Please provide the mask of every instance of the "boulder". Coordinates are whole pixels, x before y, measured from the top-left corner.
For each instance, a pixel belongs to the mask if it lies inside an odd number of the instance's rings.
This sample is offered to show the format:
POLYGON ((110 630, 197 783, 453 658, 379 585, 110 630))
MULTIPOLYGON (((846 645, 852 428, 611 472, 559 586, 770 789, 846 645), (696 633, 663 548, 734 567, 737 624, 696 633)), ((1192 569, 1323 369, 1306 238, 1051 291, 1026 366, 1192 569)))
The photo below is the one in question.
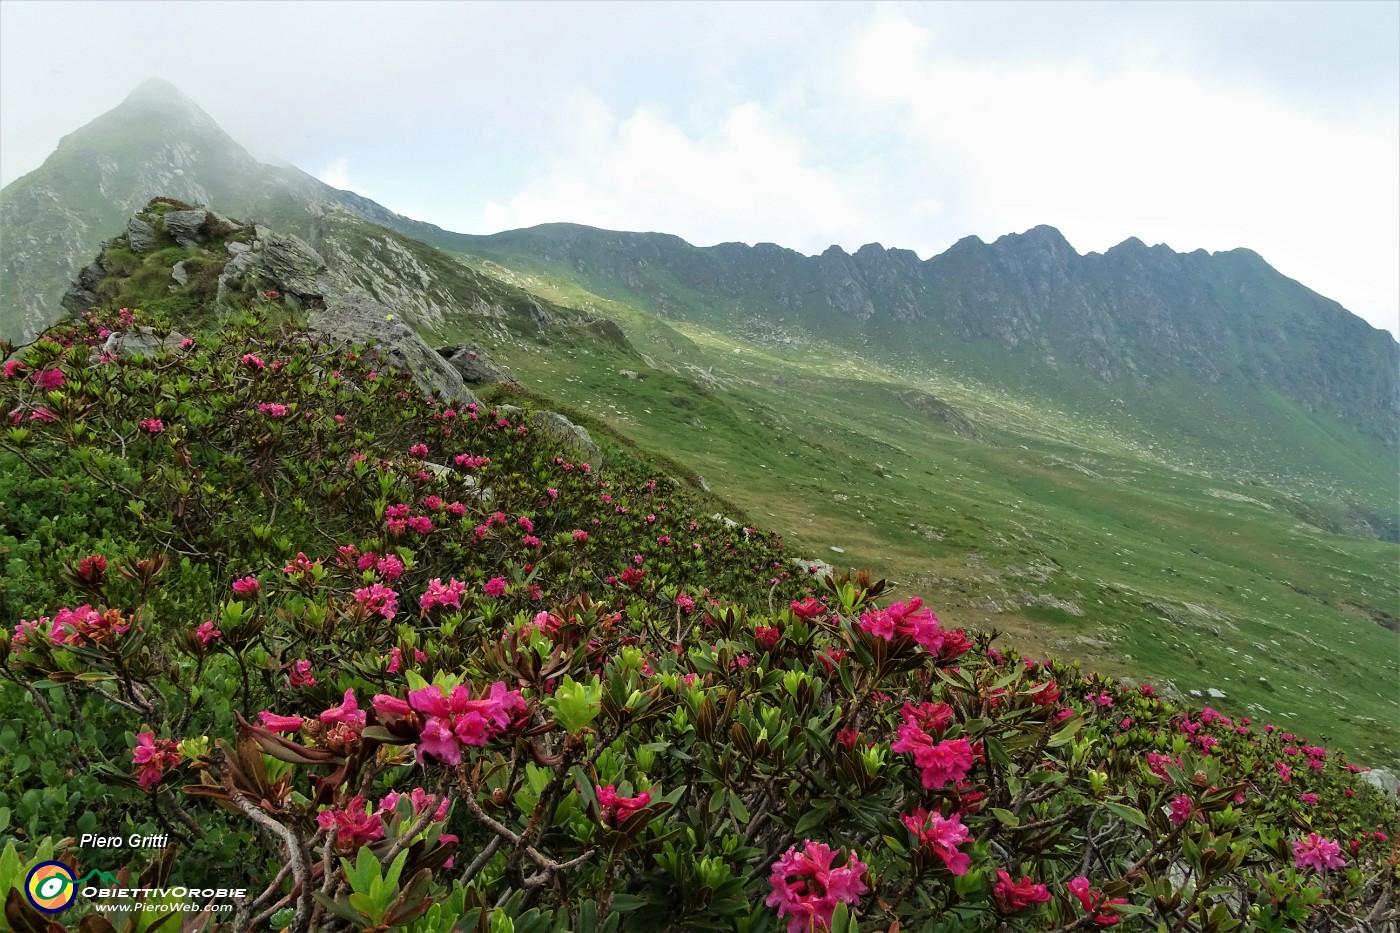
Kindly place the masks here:
POLYGON ((185 338, 182 334, 173 331, 161 338, 151 327, 140 327, 133 331, 111 333, 102 347, 101 353, 129 357, 147 357, 176 351, 185 338))
POLYGON ((61 300, 61 306, 71 314, 76 317, 88 312, 97 304, 98 300, 95 290, 102 279, 108 275, 101 263, 96 261, 86 266, 81 270, 77 279, 70 287, 61 300))
POLYGON ((219 237, 226 236, 246 228, 246 224, 232 219, 213 211, 207 211, 204 229, 209 235, 219 237))
POLYGON ((1377 768, 1366 771, 1361 774, 1362 779, 1376 788, 1388 798, 1393 798, 1400 786, 1400 780, 1392 771, 1377 768))
POLYGON ((307 298, 323 296, 329 289, 326 264, 320 255, 304 241, 294 235, 271 232, 259 227, 258 232, 263 263, 271 277, 281 284, 282 290, 307 298))
POLYGON ((793 563, 807 573, 819 578, 823 578, 834 573, 834 567, 825 561, 818 559, 794 559, 793 563))
POLYGON ((126 233, 131 250, 137 253, 145 253, 154 249, 158 238, 158 232, 154 226, 137 216, 133 216, 129 221, 126 233))
POLYGON ((408 372, 421 392, 438 395, 441 399, 466 404, 481 404, 464 382, 460 374, 430 347, 388 307, 380 303, 361 290, 355 289, 325 298, 324 306, 314 310, 308 323, 308 332, 315 340, 337 344, 373 344, 384 356, 390 369, 408 372))
POLYGON ((179 286, 183 286, 188 283, 189 275, 183 260, 174 265, 171 270, 171 276, 179 286))
POLYGON ((185 247, 196 245, 204 239, 203 228, 208 218, 208 212, 203 210, 181 210, 168 212, 162 216, 166 230, 175 240, 178 245, 185 247))
POLYGON ((506 368, 496 363, 485 349, 478 344, 473 343, 452 347, 441 347, 438 351, 461 375, 466 384, 481 385, 514 381, 512 373, 506 368))
POLYGON ((600 469, 603 464, 602 452, 586 429, 558 413, 546 411, 539 411, 531 414, 529 418, 531 425, 537 430, 553 436, 562 441, 573 446, 587 458, 586 462, 596 469, 600 469))

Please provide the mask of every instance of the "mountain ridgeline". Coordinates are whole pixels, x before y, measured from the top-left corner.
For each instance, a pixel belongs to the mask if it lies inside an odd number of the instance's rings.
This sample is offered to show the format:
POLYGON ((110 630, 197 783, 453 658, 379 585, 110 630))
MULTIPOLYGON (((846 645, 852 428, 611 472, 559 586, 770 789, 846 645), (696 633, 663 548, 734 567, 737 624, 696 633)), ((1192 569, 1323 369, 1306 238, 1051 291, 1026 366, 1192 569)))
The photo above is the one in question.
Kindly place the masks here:
POLYGON ((105 242, 123 233, 132 214, 158 195, 213 208, 306 239, 341 287, 362 290, 415 327, 443 340, 505 338, 507 331, 543 327, 561 310, 542 292, 523 287, 524 278, 599 297, 671 323, 687 322, 798 353, 806 342, 896 363, 908 373, 973 383, 1010 399, 1067 412, 1183 466, 1224 467, 1231 475, 1342 503, 1360 528, 1393 539, 1400 531, 1393 513, 1394 457, 1400 438, 1400 344, 1332 301, 1279 273, 1251 250, 1182 253, 1130 239, 1102 254, 1079 255, 1058 231, 1045 225, 987 243, 971 236, 926 261, 910 251, 868 244, 852 254, 834 246, 814 257, 772 244, 696 247, 671 234, 614 232, 561 222, 486 236, 458 234, 400 215, 362 196, 330 187, 297 168, 262 164, 168 82, 152 79, 117 107, 64 138, 44 165, 0 190, 0 338, 22 342, 65 315, 59 300, 105 242))
POLYGON ((1247 248, 1212 255, 1202 250, 1184 254, 1132 238, 1102 254, 1079 255, 1056 229, 1044 225, 988 243, 968 236, 943 253, 923 262, 911 251, 868 244, 852 254, 834 246, 814 257, 770 244, 727 243, 699 249, 671 235, 615 232, 568 224, 552 224, 485 237, 460 237, 455 246, 509 265, 578 276, 596 292, 645 304, 677 318, 726 319, 737 322, 754 315, 812 328, 851 325, 892 345, 936 353, 957 345, 981 343, 1018 355, 1034 366, 1076 365, 1106 383, 1150 382, 1182 376, 1208 384, 1240 382, 1279 393, 1309 412, 1329 415, 1391 448, 1400 436, 1400 344, 1338 305, 1281 274, 1247 248))

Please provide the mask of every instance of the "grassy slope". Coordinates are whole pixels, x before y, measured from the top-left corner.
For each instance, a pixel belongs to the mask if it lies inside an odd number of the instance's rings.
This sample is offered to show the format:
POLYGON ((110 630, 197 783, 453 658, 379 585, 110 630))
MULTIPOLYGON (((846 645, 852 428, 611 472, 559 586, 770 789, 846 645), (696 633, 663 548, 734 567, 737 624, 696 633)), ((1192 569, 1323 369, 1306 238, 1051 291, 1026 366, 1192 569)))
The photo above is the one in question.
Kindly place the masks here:
MULTIPOLYGON (((1018 645, 1086 660, 1112 673, 1170 682, 1183 691, 1221 689, 1227 698, 1200 701, 1330 738, 1369 761, 1398 761, 1400 706, 1388 685, 1400 678, 1400 636, 1378 623, 1400 603, 1395 544, 1328 533, 1316 509, 1283 492, 1218 467, 1209 446, 1259 412, 1243 410, 1228 423, 1201 427, 1199 442, 1152 446, 1126 398, 1120 416, 1095 414, 1098 398, 1054 405, 988 391, 961 373, 969 359, 941 361, 936 373, 883 363, 877 351, 855 353, 813 345, 765 349, 697 324, 667 323, 644 311, 598 298, 558 280, 510 273, 483 262, 480 267, 556 301, 606 312, 622 323, 632 341, 658 368, 639 367, 633 355, 525 341, 502 347, 499 355, 521 382, 604 419, 643 446, 692 465, 720 493, 785 534, 795 549, 843 564, 873 567, 925 595, 954 623, 1000 628, 1018 645), (894 392, 913 386, 941 397, 969 415, 985 442, 959 437, 906 405, 894 392), (723 387, 707 389, 684 365, 713 370, 723 387), (641 381, 620 376, 619 369, 642 370, 641 381)), ((1135 413, 1149 424, 1178 423, 1188 441, 1194 399, 1185 386, 1173 411, 1135 413)), ((1328 467, 1366 480, 1375 465, 1340 453, 1328 467)), ((1276 398, 1277 417, 1303 432, 1321 430, 1276 398)), ((1277 475, 1280 484, 1298 488, 1307 477, 1277 475)))

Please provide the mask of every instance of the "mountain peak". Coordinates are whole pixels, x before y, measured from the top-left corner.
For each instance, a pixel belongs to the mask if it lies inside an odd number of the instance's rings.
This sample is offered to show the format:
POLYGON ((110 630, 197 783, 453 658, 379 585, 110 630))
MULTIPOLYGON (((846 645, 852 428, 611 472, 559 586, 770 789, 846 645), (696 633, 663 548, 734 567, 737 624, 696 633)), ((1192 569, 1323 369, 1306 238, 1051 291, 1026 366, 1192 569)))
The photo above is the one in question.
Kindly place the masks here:
POLYGON ((174 84, 165 79, 158 77, 152 77, 145 80, 130 92, 125 100, 129 102, 142 101, 154 101, 188 103, 192 103, 174 84))

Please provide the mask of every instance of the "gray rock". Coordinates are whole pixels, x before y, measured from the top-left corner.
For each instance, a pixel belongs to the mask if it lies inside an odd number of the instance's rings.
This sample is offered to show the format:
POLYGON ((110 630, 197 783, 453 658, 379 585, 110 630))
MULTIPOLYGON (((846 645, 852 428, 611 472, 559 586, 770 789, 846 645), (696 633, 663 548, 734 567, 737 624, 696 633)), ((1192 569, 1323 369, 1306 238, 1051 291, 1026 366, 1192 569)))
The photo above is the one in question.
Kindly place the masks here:
POLYGON ((1227 693, 1216 688, 1208 688, 1206 691, 1207 696, 1212 699, 1222 699, 1227 698, 1227 693))
POLYGON ((553 436, 573 446, 586 456, 589 464, 597 470, 603 466, 603 456, 601 450, 592 439, 588 431, 581 426, 575 424, 561 414, 546 411, 531 413, 529 420, 536 430, 553 436))
POLYGON ((438 352, 459 372, 466 383, 474 385, 490 384, 513 381, 513 375, 507 368, 496 363, 485 349, 478 344, 473 343, 451 347, 439 348, 438 352))
POLYGON ((101 350, 102 354, 111 354, 128 357, 142 357, 153 356, 177 350, 185 337, 177 332, 171 332, 162 338, 150 327, 139 327, 135 331, 125 332, 114 332, 109 335, 101 350))
POLYGON ((308 332, 315 340, 339 344, 373 344, 385 357, 389 368, 408 373, 422 392, 436 394, 445 401, 480 405, 479 401, 463 381, 461 375, 430 347, 388 307, 378 302, 361 290, 353 290, 326 297, 324 305, 313 312, 308 323, 308 332))
POLYGON ((697 486, 703 491, 708 493, 712 491, 704 477, 697 474, 694 479, 697 486))
POLYGON ((224 236, 247 228, 245 224, 227 217, 214 211, 208 211, 204 227, 205 231, 212 236, 224 236))
POLYGON ((262 244, 261 258, 269 274, 281 285, 283 290, 305 298, 320 297, 330 290, 325 262, 315 250, 295 235, 274 233, 258 227, 259 237, 262 244))
POLYGON ((818 559, 794 559, 793 563, 800 568, 809 574, 820 578, 831 575, 834 571, 834 567, 825 561, 818 559))
POLYGON ((641 377, 638 372, 630 370, 619 370, 619 375, 630 380, 639 380, 641 377))
POLYGON ((173 266, 171 272, 171 276, 181 287, 188 283, 189 276, 183 260, 173 266))
POLYGON ((208 212, 203 210, 186 210, 182 211, 170 211, 162 216, 167 231, 175 240, 178 245, 185 247, 196 245, 204 239, 203 228, 208 218, 208 212))
POLYGON ((126 234, 131 250, 139 254, 151 251, 156 245, 158 233, 155 227, 138 216, 134 216, 129 220, 126 234))
POLYGON ((248 243, 236 242, 227 242, 224 246, 231 257, 235 257, 242 253, 248 252, 251 248, 248 243))
POLYGON ((101 280, 107 276, 107 272, 100 263, 95 261, 84 267, 79 274, 78 278, 70 287, 61 300, 61 306, 75 317, 86 313, 96 305, 98 300, 95 291, 101 280))
POLYGON ((723 523, 727 529, 737 527, 739 523, 719 513, 715 513, 710 517, 723 523))
POLYGON ((1376 788, 1388 797, 1393 797, 1400 788, 1400 780, 1395 773, 1387 769, 1379 768, 1374 768, 1360 774, 1362 779, 1376 788))

